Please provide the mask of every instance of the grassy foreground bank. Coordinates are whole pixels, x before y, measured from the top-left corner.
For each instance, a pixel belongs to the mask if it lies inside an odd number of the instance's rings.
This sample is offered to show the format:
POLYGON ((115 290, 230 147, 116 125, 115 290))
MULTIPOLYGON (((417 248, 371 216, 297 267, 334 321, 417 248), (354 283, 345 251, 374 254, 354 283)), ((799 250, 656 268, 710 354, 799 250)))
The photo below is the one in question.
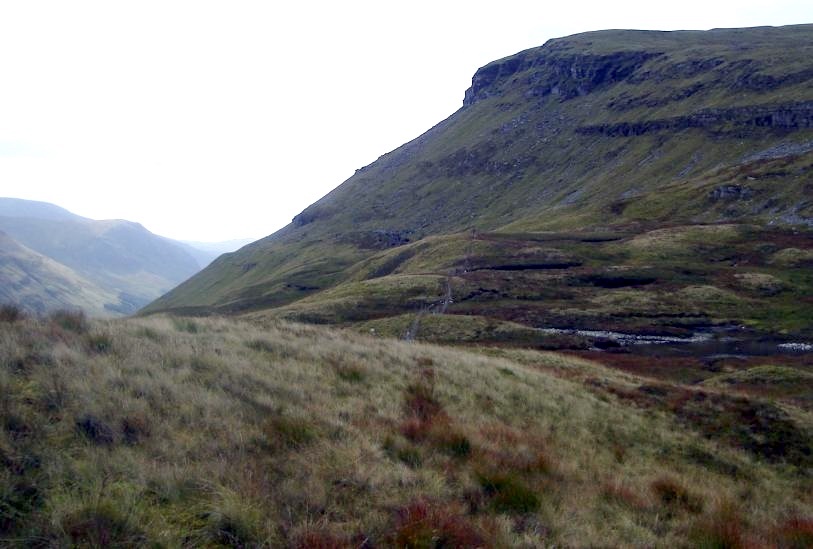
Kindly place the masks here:
POLYGON ((276 321, 259 324, 227 319, 188 319, 161 316, 104 322, 64 313, 40 320, 7 315, 0 322, 0 544, 12 546, 67 546, 512 547, 622 545, 736 547, 756 546, 803 547, 813 543, 813 478, 811 474, 811 413, 785 402, 732 396, 711 385, 700 389, 651 382, 574 357, 529 351, 453 348, 404 342, 276 321))

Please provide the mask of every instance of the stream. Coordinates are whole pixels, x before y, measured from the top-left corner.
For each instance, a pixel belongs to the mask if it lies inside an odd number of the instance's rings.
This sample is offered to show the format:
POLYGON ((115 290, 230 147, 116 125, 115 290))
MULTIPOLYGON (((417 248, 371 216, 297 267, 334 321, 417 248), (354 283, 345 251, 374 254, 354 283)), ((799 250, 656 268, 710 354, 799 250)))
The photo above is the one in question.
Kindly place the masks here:
POLYGON ((560 328, 541 328, 542 333, 575 335, 587 338, 592 342, 596 351, 611 348, 623 348, 633 354, 667 356, 702 356, 706 357, 723 356, 766 356, 780 354, 800 354, 813 353, 813 342, 803 341, 794 341, 772 336, 760 336, 740 328, 727 326, 698 329, 689 336, 646 335, 609 331, 560 328))

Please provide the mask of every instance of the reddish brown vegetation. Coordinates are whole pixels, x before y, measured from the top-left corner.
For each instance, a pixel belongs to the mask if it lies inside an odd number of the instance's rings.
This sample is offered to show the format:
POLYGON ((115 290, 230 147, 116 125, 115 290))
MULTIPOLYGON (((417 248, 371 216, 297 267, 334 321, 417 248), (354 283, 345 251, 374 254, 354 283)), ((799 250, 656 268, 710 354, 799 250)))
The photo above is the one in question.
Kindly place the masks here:
POLYGON ((643 497, 630 487, 616 480, 605 482, 602 487, 602 494, 608 500, 634 510, 644 510, 648 507, 647 503, 643 497))
POLYGON ((701 512, 703 508, 703 501, 700 496, 691 492, 682 484, 676 479, 664 476, 654 480, 651 484, 652 491, 664 505, 671 509, 680 509, 695 513, 701 512))
POLYGON ((793 517, 782 524, 776 531, 775 537, 778 546, 783 549, 800 549, 813 547, 813 517, 793 517))
POLYGON ((479 529, 454 506, 435 504, 422 500, 418 500, 401 509, 396 512, 394 530, 390 538, 391 545, 401 548, 474 548, 490 546, 479 529))
POLYGON ((402 435, 413 442, 428 442, 440 450, 455 457, 467 457, 471 452, 471 444, 466 436, 454 423, 435 396, 435 375, 433 370, 428 368, 421 371, 420 378, 414 383, 407 387, 404 403, 404 412, 406 416, 401 424, 400 430, 402 435))
POLYGON ((480 427, 480 432, 484 439, 492 441, 496 445, 509 447, 517 445, 523 437, 523 433, 503 423, 490 423, 480 427))
POLYGON ((496 449, 492 450, 482 450, 483 462, 495 464, 504 470, 510 470, 523 473, 552 473, 555 469, 556 464, 547 448, 544 438, 532 433, 522 433, 515 429, 503 424, 490 424, 481 428, 480 432, 484 439, 490 441, 496 449))
POLYGON ((485 457, 488 462, 496 464, 502 470, 508 470, 520 473, 549 473, 553 471, 554 467, 553 461, 545 451, 541 449, 532 447, 530 448, 504 448, 500 450, 487 453, 485 457))
POLYGON ((636 375, 653 379, 659 380, 690 383, 702 380, 711 374, 705 370, 705 364, 697 357, 659 357, 655 359, 651 357, 629 354, 611 353, 595 351, 582 351, 569 353, 576 356, 590 360, 597 361, 606 366, 636 375))
POLYGON ((813 464, 813 442, 782 409, 771 403, 744 397, 659 383, 647 384, 631 387, 591 378, 584 381, 593 391, 610 393, 641 408, 656 408, 672 413, 682 422, 709 438, 717 439, 775 462, 785 461, 798 466, 808 466, 813 464))
POLYGON ((136 444, 144 439, 149 437, 151 433, 149 417, 144 414, 133 414, 122 419, 121 424, 121 429, 124 439, 127 444, 136 444))
POLYGON ((690 533, 690 539, 695 546, 734 549, 756 548, 765 545, 751 539, 747 532, 747 528, 740 512, 731 503, 724 503, 715 509, 713 513, 699 519, 695 524, 690 533))
POLYGON ((471 452, 472 448, 469 439, 454 423, 435 396, 435 378, 434 371, 428 368, 421 371, 420 378, 407 388, 404 407, 405 417, 400 427, 400 432, 404 437, 413 442, 428 442, 440 450, 455 457, 462 458, 467 457, 471 452))
MULTIPOLYGON (((575 356, 598 362, 608 367, 649 379, 670 383, 694 384, 726 372, 745 370, 766 364, 766 357, 761 356, 743 357, 724 357, 712 359, 695 357, 654 357, 623 353, 613 353, 594 351, 579 351, 566 353, 575 356)), ((739 381, 726 386, 726 390, 757 397, 779 398, 808 409, 811 403, 787 393, 787 387, 777 388, 762 384, 739 381)), ((808 370, 813 363, 813 355, 778 355, 770 356, 770 364, 808 370)))
POLYGON ((405 418, 401 426, 401 432, 405 437, 414 442, 422 441, 428 438, 436 422, 447 423, 449 419, 440 402, 435 398, 434 373, 433 369, 423 369, 421 373, 419 379, 407 387, 404 405, 405 418))
POLYGON ((407 387, 405 403, 405 410, 407 414, 423 421, 430 421, 442 412, 442 406, 435 397, 435 372, 430 368, 426 368, 421 371, 419 379, 415 382, 407 387))
POLYGON ((293 545, 297 549, 348 549, 366 546, 363 539, 358 541, 354 540, 348 540, 344 538, 336 536, 328 532, 315 530, 306 532, 297 537, 293 545))

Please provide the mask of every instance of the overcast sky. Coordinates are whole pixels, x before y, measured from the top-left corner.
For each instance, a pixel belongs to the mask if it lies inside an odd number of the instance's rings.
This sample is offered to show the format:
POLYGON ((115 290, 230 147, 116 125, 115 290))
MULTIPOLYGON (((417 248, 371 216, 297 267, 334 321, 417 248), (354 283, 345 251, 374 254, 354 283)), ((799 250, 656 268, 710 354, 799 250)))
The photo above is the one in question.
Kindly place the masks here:
POLYGON ((214 241, 242 237, 263 237, 288 223, 293 216, 379 156, 412 139, 458 109, 475 69, 491 61, 543 43, 550 38, 603 28, 686 29, 813 23, 813 1, 683 1, 661 12, 657 2, 440 1, 227 1, 0 1, 0 195, 54 202, 86 217, 133 219, 159 234, 175 238, 214 241))

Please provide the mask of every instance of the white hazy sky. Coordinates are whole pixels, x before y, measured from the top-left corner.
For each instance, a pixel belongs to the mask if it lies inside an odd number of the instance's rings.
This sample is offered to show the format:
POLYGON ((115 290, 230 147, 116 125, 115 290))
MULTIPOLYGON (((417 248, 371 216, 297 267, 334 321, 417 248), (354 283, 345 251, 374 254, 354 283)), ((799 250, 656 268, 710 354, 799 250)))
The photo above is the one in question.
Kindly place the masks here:
POLYGON ((813 23, 813 1, 684 1, 662 8, 658 2, 605 1, 558 2, 530 1, 311 1, 289 2, 255 1, 24 1, 0 0, 0 195, 49 201, 91 218, 123 218, 141 222, 154 232, 175 238, 215 241, 241 237, 262 237, 287 224, 294 215, 352 175, 354 170, 412 139, 458 109, 475 70, 490 61, 545 42, 549 38, 604 28, 687 29, 813 23))

